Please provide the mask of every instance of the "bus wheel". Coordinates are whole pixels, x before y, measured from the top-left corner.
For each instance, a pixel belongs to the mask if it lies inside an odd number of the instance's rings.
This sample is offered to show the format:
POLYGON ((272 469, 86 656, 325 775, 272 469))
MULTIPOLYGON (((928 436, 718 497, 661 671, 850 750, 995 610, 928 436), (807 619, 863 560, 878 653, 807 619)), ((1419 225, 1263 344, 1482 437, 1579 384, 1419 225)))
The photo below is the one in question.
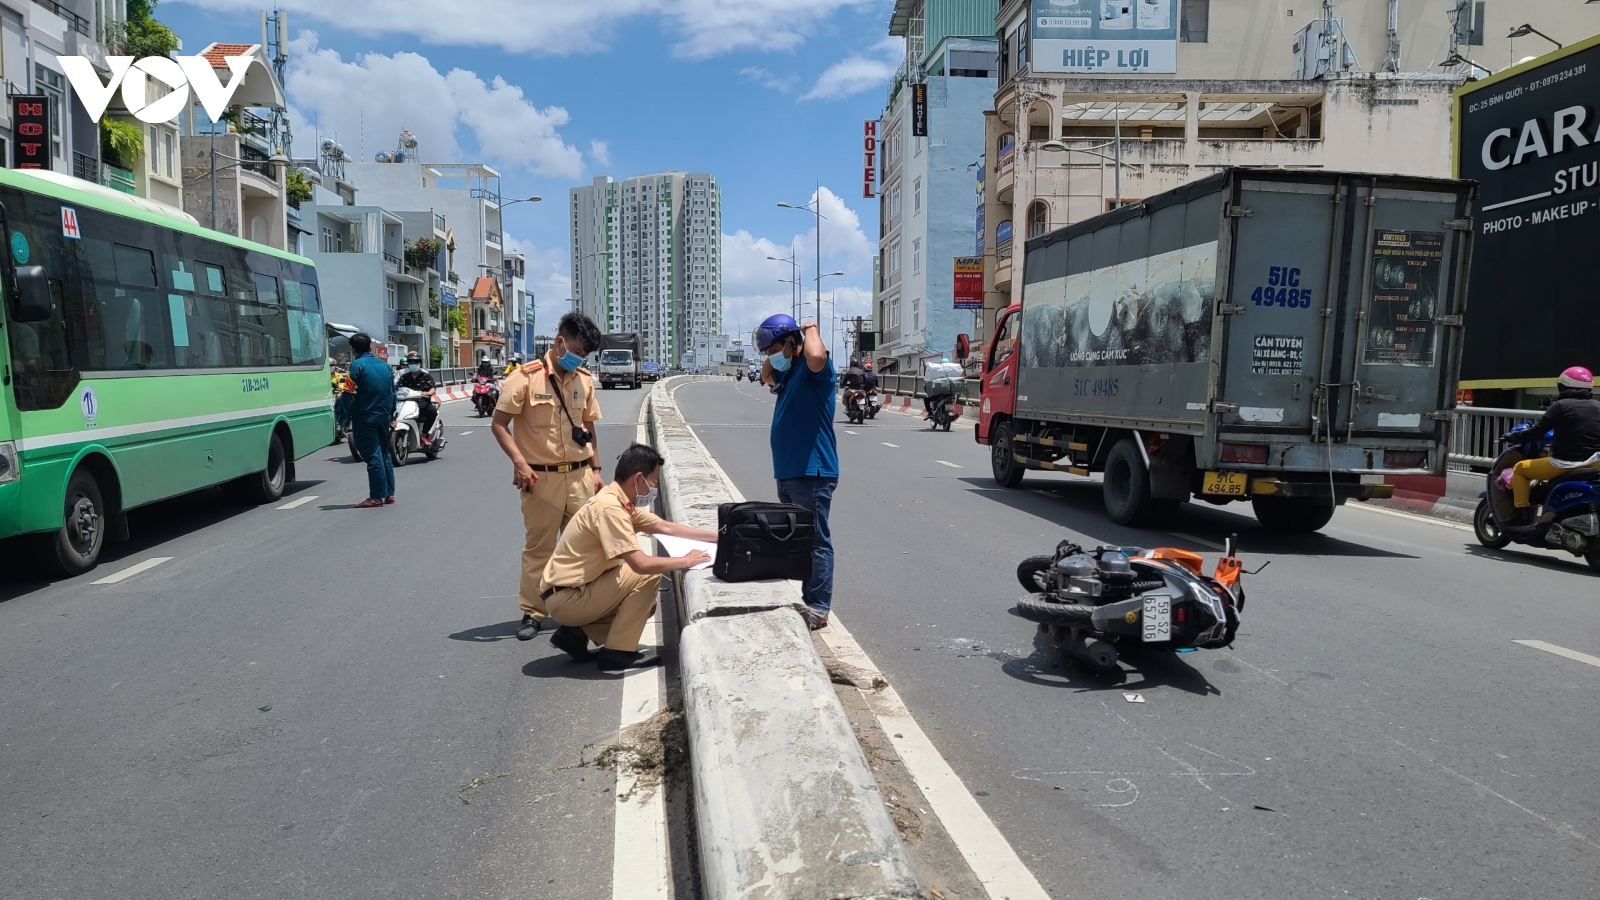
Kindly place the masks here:
POLYGON ((260 472, 239 479, 234 490, 240 500, 247 503, 264 504, 274 502, 282 498, 287 481, 288 463, 286 449, 280 435, 275 432, 270 436, 266 468, 260 472))
POLYGON ((93 474, 86 469, 78 469, 71 477, 65 495, 63 524, 54 534, 48 535, 48 558, 63 573, 69 576, 81 575, 95 568, 104 544, 107 512, 99 486, 93 474))

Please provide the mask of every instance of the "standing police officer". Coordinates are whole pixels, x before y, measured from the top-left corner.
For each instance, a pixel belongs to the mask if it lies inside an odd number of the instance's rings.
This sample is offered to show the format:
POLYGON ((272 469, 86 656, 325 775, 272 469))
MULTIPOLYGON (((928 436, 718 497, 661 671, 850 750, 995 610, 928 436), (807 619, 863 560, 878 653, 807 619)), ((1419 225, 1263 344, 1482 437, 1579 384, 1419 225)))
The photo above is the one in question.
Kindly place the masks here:
POLYGON ((518 601, 523 615, 517 635, 518 640, 530 640, 540 631, 549 616, 542 595, 544 569, 556 547, 558 534, 603 484, 594 424, 602 418, 591 373, 583 365, 584 357, 599 346, 601 334, 594 322, 578 311, 562 316, 552 348, 545 356, 520 367, 505 379, 490 429, 500 446, 514 464, 513 483, 520 491, 525 533, 518 601))

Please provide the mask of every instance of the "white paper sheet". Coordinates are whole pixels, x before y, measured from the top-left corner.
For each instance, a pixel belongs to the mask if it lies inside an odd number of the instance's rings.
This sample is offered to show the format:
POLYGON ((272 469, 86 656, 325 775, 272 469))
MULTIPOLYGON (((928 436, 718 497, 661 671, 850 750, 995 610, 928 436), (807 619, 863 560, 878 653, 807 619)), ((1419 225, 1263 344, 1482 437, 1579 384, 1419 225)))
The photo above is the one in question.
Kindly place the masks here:
POLYGON ((670 556, 679 557, 686 555, 690 550, 701 550, 712 558, 708 561, 692 568, 699 569, 709 568, 714 564, 716 553, 716 544, 661 534, 656 534, 655 538, 670 556))

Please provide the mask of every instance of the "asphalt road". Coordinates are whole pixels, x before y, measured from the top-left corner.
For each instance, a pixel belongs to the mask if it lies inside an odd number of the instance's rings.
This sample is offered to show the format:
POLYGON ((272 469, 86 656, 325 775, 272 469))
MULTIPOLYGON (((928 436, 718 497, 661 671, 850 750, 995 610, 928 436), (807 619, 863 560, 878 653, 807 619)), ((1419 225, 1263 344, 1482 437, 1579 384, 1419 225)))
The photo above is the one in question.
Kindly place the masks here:
MULTIPOLYGON (((299 481, 280 505, 243 509, 208 491, 135 513, 133 542, 117 545, 95 573, 54 583, 18 580, 14 546, 0 597, 0 898, 160 898, 531 897, 588 900, 610 896, 615 799, 612 774, 579 765, 586 746, 616 733, 621 703, 620 681, 571 662, 542 636, 528 644, 514 640, 521 520, 508 462, 465 402, 443 407, 449 444, 435 463, 418 454, 398 474, 398 504, 377 511, 347 508, 365 496, 365 471, 340 444, 299 462, 299 481), (114 585, 90 583, 155 556, 172 559, 114 585)), ((604 391, 599 441, 608 461, 632 440, 643 391, 604 391)))
MULTIPOLYGON (((1530 638, 1600 657, 1600 578, 1568 556, 1480 549, 1468 531, 1379 513, 1354 503, 1317 536, 1266 534, 1244 508, 1190 504, 1160 530, 1122 529, 1103 518, 1098 484, 1033 472, 1020 490, 999 489, 970 430, 931 434, 910 417, 885 413, 862 427, 838 423, 842 474, 832 520, 838 555, 835 608, 1002 832, 1054 896, 1082 898, 1576 898, 1600 894, 1600 778, 1594 703, 1600 668, 1513 642, 1530 638), (1180 655, 1125 654, 1121 673, 1097 675, 1064 660, 1030 624, 1006 613, 1018 594, 1015 563, 1069 538, 1081 544, 1168 545, 1206 552, 1237 532, 1246 566, 1272 565, 1247 581, 1248 601, 1234 648, 1180 655)), ((685 416, 747 498, 775 499, 768 445, 771 402, 763 389, 729 381, 687 385, 676 392, 685 416)))

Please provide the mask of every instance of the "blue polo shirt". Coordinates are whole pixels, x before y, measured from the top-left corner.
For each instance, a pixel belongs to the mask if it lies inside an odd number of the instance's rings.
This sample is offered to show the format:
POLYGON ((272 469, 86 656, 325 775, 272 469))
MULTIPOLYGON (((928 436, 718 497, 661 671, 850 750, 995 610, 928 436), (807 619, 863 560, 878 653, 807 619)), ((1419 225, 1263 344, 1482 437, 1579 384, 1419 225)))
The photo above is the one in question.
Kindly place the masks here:
POLYGON ((349 373, 356 386, 351 412, 352 420, 369 425, 387 425, 393 417, 396 403, 396 395, 393 372, 388 365, 374 356, 370 352, 360 356, 352 362, 349 373))
POLYGON ((782 391, 777 395, 770 437, 775 479, 780 480, 810 476, 832 478, 839 476, 836 436, 833 429, 836 401, 836 380, 831 355, 821 372, 812 372, 802 355, 795 358, 789 371, 781 376, 782 391))

